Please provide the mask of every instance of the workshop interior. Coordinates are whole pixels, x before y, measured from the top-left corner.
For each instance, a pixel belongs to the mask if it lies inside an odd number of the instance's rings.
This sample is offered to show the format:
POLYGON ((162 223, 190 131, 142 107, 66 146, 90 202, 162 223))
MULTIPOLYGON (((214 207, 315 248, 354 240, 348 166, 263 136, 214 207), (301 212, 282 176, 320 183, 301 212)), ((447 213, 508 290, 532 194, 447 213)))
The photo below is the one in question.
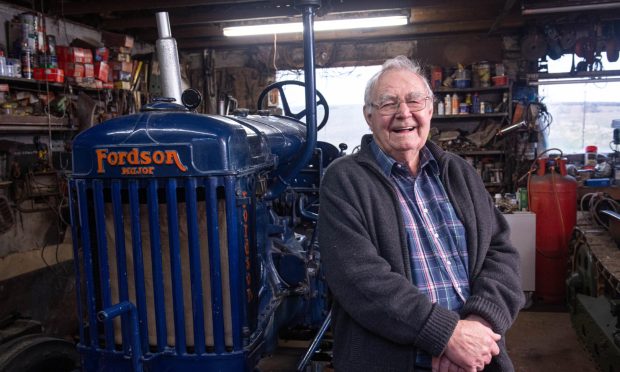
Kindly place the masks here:
POLYGON ((335 159, 358 152, 362 135, 370 133, 362 114, 365 84, 385 60, 401 54, 420 63, 434 93, 430 141, 462 157, 475 168, 511 228, 511 242, 519 250, 525 305, 507 337, 508 350, 518 371, 620 371, 620 1, 602 0, 383 0, 228 0, 178 1, 0 0, 0 171, 0 372, 149 371, 332 371, 331 301, 322 266, 317 226, 322 175, 335 159))

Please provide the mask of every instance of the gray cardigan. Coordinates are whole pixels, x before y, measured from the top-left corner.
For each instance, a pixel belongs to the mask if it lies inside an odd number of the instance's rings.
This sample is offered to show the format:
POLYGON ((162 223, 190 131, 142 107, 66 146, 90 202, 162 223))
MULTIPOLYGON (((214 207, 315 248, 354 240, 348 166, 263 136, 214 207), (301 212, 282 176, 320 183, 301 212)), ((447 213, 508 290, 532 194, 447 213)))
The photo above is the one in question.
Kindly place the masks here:
MULTIPOLYGON (((336 160, 327 168, 320 191, 319 240, 322 259, 328 284, 333 296, 334 363, 337 371, 368 371, 395 372, 414 371, 415 351, 420 348, 436 356, 442 353, 458 321, 470 314, 476 314, 487 320, 495 331, 503 335, 513 322, 524 303, 524 297, 521 289, 518 253, 510 243, 508 224, 497 209, 474 168, 458 156, 444 151, 430 141, 426 144, 439 164, 441 180, 454 207, 466 230, 469 256, 469 277, 471 294, 459 314, 431 303, 413 284, 405 229, 397 196, 391 183, 378 168, 368 145, 372 135, 365 135, 362 140, 361 151, 336 160)), ((514 369, 507 355, 503 336, 500 346, 501 352, 485 370, 510 371, 514 369)))

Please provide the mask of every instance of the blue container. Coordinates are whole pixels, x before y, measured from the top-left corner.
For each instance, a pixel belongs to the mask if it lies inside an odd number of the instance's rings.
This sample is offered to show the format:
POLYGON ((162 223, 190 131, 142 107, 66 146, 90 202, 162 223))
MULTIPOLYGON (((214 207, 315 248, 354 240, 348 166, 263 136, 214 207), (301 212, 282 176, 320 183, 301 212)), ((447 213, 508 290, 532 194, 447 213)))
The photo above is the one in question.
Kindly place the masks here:
POLYGON ((460 89, 469 88, 471 87, 471 80, 469 79, 456 79, 455 82, 455 87, 460 89))

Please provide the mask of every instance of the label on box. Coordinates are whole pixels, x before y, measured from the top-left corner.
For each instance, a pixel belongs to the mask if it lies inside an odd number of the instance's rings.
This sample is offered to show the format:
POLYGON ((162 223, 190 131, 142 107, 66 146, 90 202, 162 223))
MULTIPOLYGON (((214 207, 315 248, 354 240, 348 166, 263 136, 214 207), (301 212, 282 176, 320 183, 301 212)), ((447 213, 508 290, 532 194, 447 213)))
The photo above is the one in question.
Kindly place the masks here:
POLYGON ((94 66, 94 65, 89 63, 85 63, 84 66, 84 77, 95 77, 94 66))
POLYGON ((105 62, 96 62, 95 64, 95 68, 94 75, 95 73, 95 78, 103 82, 107 82, 108 81, 109 73, 109 65, 105 62))
POLYGON ((80 78, 84 77, 84 64, 80 63, 67 63, 66 66, 65 71, 65 75, 68 77, 73 77, 80 78))

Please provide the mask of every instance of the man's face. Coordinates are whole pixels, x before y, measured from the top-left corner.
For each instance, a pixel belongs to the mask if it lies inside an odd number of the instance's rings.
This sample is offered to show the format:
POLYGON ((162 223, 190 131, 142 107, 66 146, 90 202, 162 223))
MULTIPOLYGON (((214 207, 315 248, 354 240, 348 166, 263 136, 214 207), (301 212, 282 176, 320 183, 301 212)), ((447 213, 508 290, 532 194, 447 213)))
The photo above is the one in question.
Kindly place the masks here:
POLYGON ((383 74, 377 82, 371 96, 373 105, 370 109, 365 111, 365 118, 373 134, 375 140, 382 150, 399 162, 406 162, 412 159, 417 159, 419 151, 424 145, 428 137, 433 109, 433 101, 422 79, 417 75, 407 70, 390 70, 383 74), (421 106, 425 106, 421 110, 412 112, 421 106))

